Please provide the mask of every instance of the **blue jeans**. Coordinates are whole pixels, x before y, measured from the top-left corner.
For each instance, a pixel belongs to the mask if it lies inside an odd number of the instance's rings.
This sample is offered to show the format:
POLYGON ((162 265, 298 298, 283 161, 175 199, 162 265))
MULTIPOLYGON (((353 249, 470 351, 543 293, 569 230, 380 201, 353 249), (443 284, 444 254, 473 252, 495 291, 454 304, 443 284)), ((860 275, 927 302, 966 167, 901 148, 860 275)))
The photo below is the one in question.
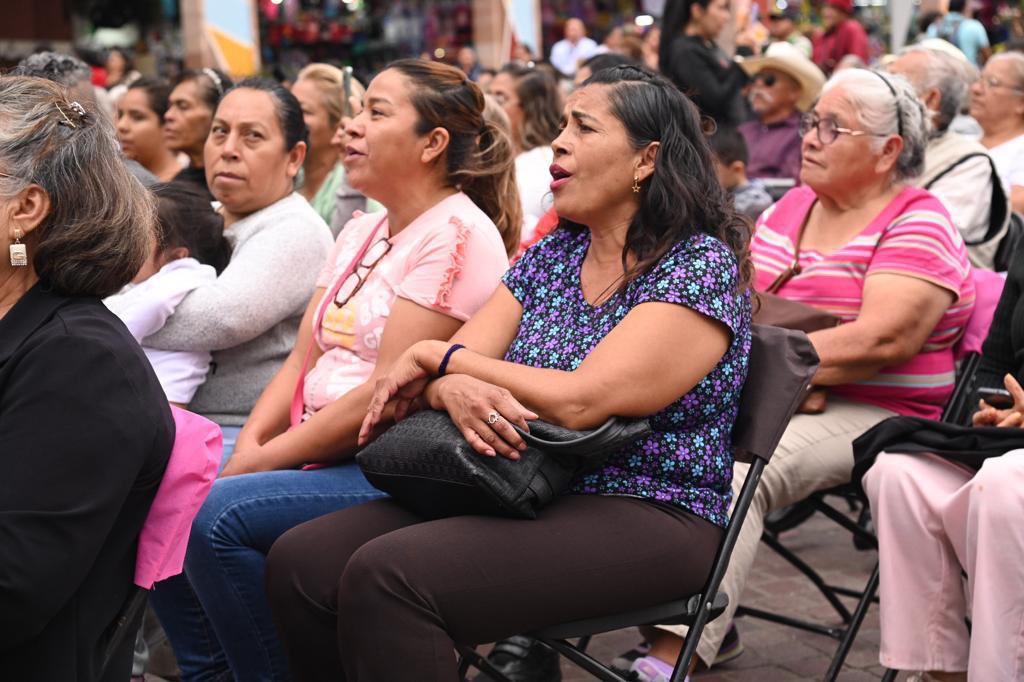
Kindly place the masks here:
POLYGON ((194 522, 185 561, 185 574, 158 583, 150 599, 175 651, 184 682, 201 682, 227 680, 285 680, 289 678, 286 658, 278 638, 264 590, 265 558, 275 540, 287 530, 314 518, 383 496, 367 482, 354 461, 337 466, 310 471, 289 470, 247 474, 217 480, 194 522))
POLYGON ((221 426, 223 442, 222 468, 233 453, 236 445, 237 438, 242 428, 237 426, 221 426))

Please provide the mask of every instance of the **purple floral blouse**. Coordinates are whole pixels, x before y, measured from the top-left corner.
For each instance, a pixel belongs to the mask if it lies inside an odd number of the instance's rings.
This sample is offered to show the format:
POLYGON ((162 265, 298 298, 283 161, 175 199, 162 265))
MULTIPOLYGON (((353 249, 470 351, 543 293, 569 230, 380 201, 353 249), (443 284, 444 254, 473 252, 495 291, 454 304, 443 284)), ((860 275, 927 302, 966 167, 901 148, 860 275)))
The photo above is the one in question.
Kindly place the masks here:
POLYGON ((736 260, 725 243, 701 233, 675 245, 647 274, 632 282, 624 293, 595 308, 585 301, 580 286, 581 265, 590 243, 590 232, 560 229, 527 251, 505 276, 504 283, 524 308, 519 328, 505 359, 529 366, 573 371, 634 306, 647 302, 666 302, 680 304, 725 324, 732 332, 731 345, 716 367, 691 390, 663 410, 648 417, 653 432, 611 456, 600 470, 579 477, 570 487, 573 493, 635 496, 675 504, 720 526, 727 525, 733 462, 731 435, 748 366, 751 310, 748 292, 737 292, 738 272, 736 260))

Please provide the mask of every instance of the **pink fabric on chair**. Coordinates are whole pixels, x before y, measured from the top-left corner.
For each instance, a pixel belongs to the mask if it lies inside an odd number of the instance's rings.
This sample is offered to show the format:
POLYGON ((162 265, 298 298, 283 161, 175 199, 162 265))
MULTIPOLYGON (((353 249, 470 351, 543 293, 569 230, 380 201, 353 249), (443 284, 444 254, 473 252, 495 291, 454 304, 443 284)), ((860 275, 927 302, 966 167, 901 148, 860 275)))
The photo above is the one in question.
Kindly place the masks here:
POLYGON ((216 424, 196 414, 171 406, 176 428, 175 442, 163 477, 140 534, 134 584, 150 590, 156 582, 181 573, 192 522, 208 494, 216 477, 222 454, 222 431, 216 424))
POLYGON ((988 333, 1000 297, 1006 280, 1002 274, 987 270, 972 268, 972 274, 974 281, 976 294, 974 310, 965 328, 963 336, 956 346, 955 355, 958 360, 968 353, 975 352, 980 353, 982 345, 988 333))

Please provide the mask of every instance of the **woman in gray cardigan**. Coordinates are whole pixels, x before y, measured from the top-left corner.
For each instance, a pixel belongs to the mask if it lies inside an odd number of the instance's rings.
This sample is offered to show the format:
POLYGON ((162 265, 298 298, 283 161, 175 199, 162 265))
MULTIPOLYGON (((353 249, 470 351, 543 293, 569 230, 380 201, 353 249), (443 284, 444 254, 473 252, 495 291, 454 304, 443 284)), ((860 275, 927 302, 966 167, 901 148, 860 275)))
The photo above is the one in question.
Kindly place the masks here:
POLYGON ((292 190, 293 179, 304 161, 306 130, 298 103, 288 91, 263 82, 246 80, 234 89, 245 91, 223 101, 215 116, 205 151, 206 177, 225 221, 225 235, 233 245, 231 261, 214 283, 196 289, 182 301, 161 331, 146 339, 146 345, 159 349, 185 351, 212 351, 213 364, 207 379, 188 407, 222 425, 225 432, 225 451, 230 454, 236 436, 260 394, 294 346, 299 323, 332 244, 330 230, 306 200, 292 190), (248 111, 241 126, 228 127, 220 109, 243 106, 248 111))

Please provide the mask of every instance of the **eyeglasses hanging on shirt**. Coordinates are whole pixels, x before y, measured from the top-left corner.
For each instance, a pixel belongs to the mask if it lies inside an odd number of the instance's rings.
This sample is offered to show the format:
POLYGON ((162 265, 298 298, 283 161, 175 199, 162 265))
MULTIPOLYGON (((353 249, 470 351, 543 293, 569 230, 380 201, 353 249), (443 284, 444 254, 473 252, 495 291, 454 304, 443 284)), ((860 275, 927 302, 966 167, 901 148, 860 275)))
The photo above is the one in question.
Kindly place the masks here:
POLYGON ((369 247, 360 263, 345 280, 337 291, 334 300, 336 307, 341 308, 350 301, 360 289, 374 268, 390 250, 392 245, 390 240, 386 237, 379 240, 369 247))

